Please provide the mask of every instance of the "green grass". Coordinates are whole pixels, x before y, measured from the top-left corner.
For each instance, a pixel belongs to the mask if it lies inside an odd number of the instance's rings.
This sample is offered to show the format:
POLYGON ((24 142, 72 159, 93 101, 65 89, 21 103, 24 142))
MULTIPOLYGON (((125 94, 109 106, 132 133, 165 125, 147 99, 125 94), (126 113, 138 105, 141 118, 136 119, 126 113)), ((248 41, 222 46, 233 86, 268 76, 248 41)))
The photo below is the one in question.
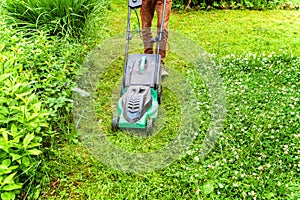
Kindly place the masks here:
MULTIPOLYGON (((291 51, 299 56, 299 48, 300 42, 298 38, 300 37, 300 15, 299 11, 274 10, 261 11, 239 10, 224 10, 226 11, 215 10, 211 11, 195 11, 187 12, 179 22, 178 26, 173 30, 179 19, 181 14, 176 12, 171 15, 170 30, 181 33, 185 35, 201 45, 208 53, 216 54, 220 57, 231 54, 242 55, 249 52, 262 54, 261 53, 268 54, 272 52, 277 52, 280 50, 291 51)), ((113 13, 118 13, 118 15, 113 14, 112 20, 110 26, 112 34, 117 34, 126 31, 126 24, 119 22, 126 19, 126 3, 122 4, 116 4, 111 7, 113 13)), ((133 15, 133 27, 136 28, 135 19, 133 15)), ((154 27, 157 21, 154 21, 154 27)))
MULTIPOLYGON (((227 115, 223 135, 218 142, 215 149, 206 157, 197 162, 199 146, 203 138, 202 134, 198 135, 185 157, 166 168, 149 173, 135 174, 116 171, 102 164, 88 153, 85 147, 73 144, 58 146, 48 163, 44 167, 45 172, 50 175, 51 179, 45 178, 44 182, 50 181, 49 187, 43 189, 44 197, 51 199, 142 199, 146 198, 151 199, 239 199, 248 198, 267 199, 271 198, 280 199, 294 199, 299 197, 298 187, 299 143, 299 109, 297 109, 299 88, 299 80, 297 74, 299 74, 299 59, 292 58, 288 55, 283 54, 269 59, 259 56, 256 60, 250 56, 240 58, 230 57, 223 61, 220 69, 226 89, 227 99, 227 115), (289 70, 284 70, 288 61, 289 70), (250 60, 252 64, 246 64, 250 60)), ((142 149, 144 140, 138 140, 119 133, 110 136, 110 140, 120 147, 129 151, 142 152, 146 149, 142 149)), ((109 128, 110 119, 109 115, 102 112, 100 118, 106 123, 104 127, 109 128), (107 115, 108 122, 105 120, 107 115)), ((208 128, 204 126, 200 129, 204 132, 208 128)), ((149 147, 154 148, 159 144, 155 144, 149 147)), ((203 101, 203 106, 208 106, 203 101)))
MULTIPOLYGON (((50 158, 42 170, 47 174, 42 181, 44 184, 42 196, 48 199, 204 199, 296 199, 300 198, 299 187, 299 105, 299 41, 299 11, 218 11, 204 12, 188 12, 175 31, 185 34, 199 44, 210 54, 214 54, 213 59, 218 62, 218 72, 222 76, 227 98, 227 113, 223 133, 212 152, 202 160, 198 154, 200 145, 209 122, 208 116, 210 103, 204 98, 200 100, 200 105, 204 112, 203 120, 204 124, 194 142, 184 157, 165 168, 151 173, 134 174, 114 170, 104 165, 88 153, 87 149, 83 145, 69 143, 56 146, 50 158)), ((116 61, 115 68, 111 68, 106 71, 104 81, 100 83, 106 88, 100 87, 98 107, 101 111, 98 116, 103 122, 103 129, 109 133, 111 141, 120 147, 132 151, 145 152, 143 140, 138 140, 122 133, 110 134, 109 129, 111 116, 110 111, 110 92, 119 78, 122 65, 116 61), (114 70, 115 77, 110 70, 114 70)), ((171 53, 167 61, 169 68, 180 70, 197 91, 208 92, 203 85, 203 81, 192 66, 188 65, 177 56, 171 53)), ((119 23, 126 20, 126 7, 118 2, 111 6, 109 34, 114 35, 124 31, 126 27, 125 23, 119 23)), ((175 24, 180 14, 173 13, 171 27, 175 24)), ((152 148, 157 148, 159 143, 149 140, 152 148)))
POLYGON ((268 54, 272 52, 278 52, 279 50, 295 52, 295 54, 299 54, 299 32, 300 15, 299 11, 284 11, 280 10, 264 11, 238 11, 222 11, 200 12, 190 12, 185 15, 185 19, 180 22, 178 28, 182 33, 187 35, 196 41, 200 42, 204 49, 211 53, 215 53, 220 56, 228 55, 229 54, 242 55, 249 52, 261 54, 262 53, 268 54))
MULTIPOLYGON (((114 1, 109 14, 110 22, 106 32, 92 38, 87 38, 88 45, 71 44, 63 40, 46 42, 43 34, 24 49, 18 41, 13 45, 7 43, 0 55, 9 52, 16 47, 22 48, 17 61, 12 66, 18 70, 23 66, 35 75, 36 87, 40 88, 40 98, 46 102, 45 106, 51 111, 57 130, 51 143, 45 141, 45 156, 34 175, 36 180, 28 186, 23 194, 32 199, 92 199, 296 199, 300 198, 299 187, 299 128, 300 121, 299 98, 300 89, 299 27, 299 11, 230 11, 188 12, 180 22, 176 31, 188 36, 205 49, 216 62, 218 73, 222 77, 227 99, 227 112, 223 132, 214 149, 203 160, 199 155, 199 149, 209 125, 211 105, 206 87, 201 76, 197 73, 197 69, 174 53, 169 53, 167 63, 169 68, 180 71, 190 84, 198 99, 202 122, 198 132, 194 134, 195 139, 193 145, 186 151, 186 155, 165 168, 149 173, 132 173, 117 171, 103 164, 91 154, 74 133, 67 114, 70 107, 68 100, 74 77, 82 59, 99 39, 125 32, 126 4, 114 1), (31 56, 30 49, 37 53, 31 56), (51 60, 48 68, 44 65, 51 60)), ((121 132, 113 133, 109 129, 111 117, 111 93, 122 74, 122 58, 116 60, 105 72, 102 81, 98 83, 97 104, 97 118, 101 123, 101 128, 112 142, 121 148, 134 152, 152 151, 160 148, 175 136, 167 134, 179 120, 171 115, 179 113, 175 94, 169 89, 164 90, 164 100, 161 108, 168 109, 167 120, 171 120, 164 130, 152 138, 144 139, 133 137, 121 132)), ((180 14, 173 12, 170 28, 175 25, 180 14)), ((19 40, 17 35, 13 40, 19 40)), ((136 27, 136 21, 132 26, 136 27)))

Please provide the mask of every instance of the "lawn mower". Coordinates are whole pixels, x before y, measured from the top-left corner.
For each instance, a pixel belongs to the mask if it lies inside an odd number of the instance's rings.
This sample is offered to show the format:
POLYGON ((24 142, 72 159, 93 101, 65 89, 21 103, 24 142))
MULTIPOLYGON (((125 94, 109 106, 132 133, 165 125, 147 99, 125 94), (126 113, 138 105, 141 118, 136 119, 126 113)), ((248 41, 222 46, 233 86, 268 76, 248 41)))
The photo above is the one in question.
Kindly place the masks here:
MULTIPOLYGON (((120 96, 117 107, 117 111, 112 120, 112 130, 122 129, 139 130, 146 131, 147 135, 151 135, 154 126, 154 122, 157 120, 158 114, 158 107, 162 100, 161 69, 161 56, 159 55, 160 43, 163 36, 164 17, 166 6, 166 0, 164 0, 164 6, 163 8, 161 25, 156 37, 146 42, 140 35, 144 43, 149 42, 153 43, 157 42, 156 54, 132 54, 128 55, 129 49, 129 43, 132 38, 130 27, 131 15, 131 11, 134 10, 139 21, 138 15, 136 9, 142 7, 142 0, 129 0, 128 5, 128 12, 127 25, 126 40, 127 40, 125 57, 124 62, 124 71, 122 81, 120 96)), ((140 28, 140 22, 139 24, 139 30, 140 28)))

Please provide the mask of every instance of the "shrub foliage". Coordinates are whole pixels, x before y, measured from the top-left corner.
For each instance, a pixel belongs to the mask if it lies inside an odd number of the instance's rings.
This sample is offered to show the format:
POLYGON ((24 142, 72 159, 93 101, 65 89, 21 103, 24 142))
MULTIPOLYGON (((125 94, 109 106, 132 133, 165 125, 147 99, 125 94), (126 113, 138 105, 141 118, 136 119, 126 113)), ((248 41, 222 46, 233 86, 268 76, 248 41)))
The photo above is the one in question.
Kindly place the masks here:
MULTIPOLYGON (((290 3, 285 0, 192 0, 190 6, 199 9, 208 9, 212 8, 225 9, 259 9, 257 10, 264 9, 272 9, 276 8, 293 9, 299 9, 299 5, 294 4, 290 3)), ((173 7, 181 9, 185 7, 191 1, 189 0, 173 0, 173 7)))
POLYGON ((49 148, 58 134, 62 136, 70 131, 64 130, 70 120, 68 114, 71 109, 71 94, 70 90, 76 69, 80 64, 84 58, 79 56, 82 51, 82 45, 65 41, 58 40, 57 37, 51 38, 42 31, 29 37, 0 21, 0 118, 0 189, 1 199, 5 200, 14 199, 25 189, 36 183, 36 178, 40 179, 43 177, 38 177, 38 168, 43 164, 42 153, 47 153, 49 148))

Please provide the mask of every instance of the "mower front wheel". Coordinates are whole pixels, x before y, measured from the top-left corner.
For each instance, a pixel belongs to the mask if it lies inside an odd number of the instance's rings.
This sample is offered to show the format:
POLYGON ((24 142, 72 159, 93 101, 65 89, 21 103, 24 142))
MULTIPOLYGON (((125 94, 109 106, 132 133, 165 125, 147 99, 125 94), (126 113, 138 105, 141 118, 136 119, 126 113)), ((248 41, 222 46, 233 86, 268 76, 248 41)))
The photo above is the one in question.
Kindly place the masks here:
POLYGON ((161 84, 158 90, 158 104, 160 105, 162 101, 162 87, 161 84))
POLYGON ((118 128, 119 118, 118 116, 114 116, 112 120, 112 127, 111 127, 113 131, 117 131, 119 127, 118 128))
POLYGON ((147 136, 150 136, 152 133, 154 126, 154 122, 152 118, 148 118, 146 124, 146 130, 147 136))

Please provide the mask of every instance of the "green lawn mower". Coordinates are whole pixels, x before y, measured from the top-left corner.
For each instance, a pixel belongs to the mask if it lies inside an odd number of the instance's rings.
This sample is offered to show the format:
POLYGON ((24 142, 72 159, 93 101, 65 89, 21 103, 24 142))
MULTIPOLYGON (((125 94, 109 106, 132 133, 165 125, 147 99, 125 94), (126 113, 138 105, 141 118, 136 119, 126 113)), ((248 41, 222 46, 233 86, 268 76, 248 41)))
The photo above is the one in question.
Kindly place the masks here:
MULTIPOLYGON (((128 5, 128 15, 126 39, 127 40, 124 64, 124 72, 122 82, 120 98, 118 102, 116 115, 112 119, 112 130, 123 129, 132 129, 145 131, 147 135, 151 135, 154 126, 154 122, 157 121, 159 104, 161 103, 162 99, 161 70, 161 57, 159 53, 155 54, 132 54, 128 55, 129 47, 129 43, 132 38, 130 27, 130 20, 131 11, 134 10, 138 18, 136 9, 142 6, 142 0, 129 0, 128 5)), ((157 52, 159 52, 160 46, 160 42, 162 38, 164 22, 164 15, 166 7, 166 0, 165 0, 164 5, 161 24, 157 36, 148 41, 142 41, 145 42, 149 42, 153 43, 157 42, 157 52)))

